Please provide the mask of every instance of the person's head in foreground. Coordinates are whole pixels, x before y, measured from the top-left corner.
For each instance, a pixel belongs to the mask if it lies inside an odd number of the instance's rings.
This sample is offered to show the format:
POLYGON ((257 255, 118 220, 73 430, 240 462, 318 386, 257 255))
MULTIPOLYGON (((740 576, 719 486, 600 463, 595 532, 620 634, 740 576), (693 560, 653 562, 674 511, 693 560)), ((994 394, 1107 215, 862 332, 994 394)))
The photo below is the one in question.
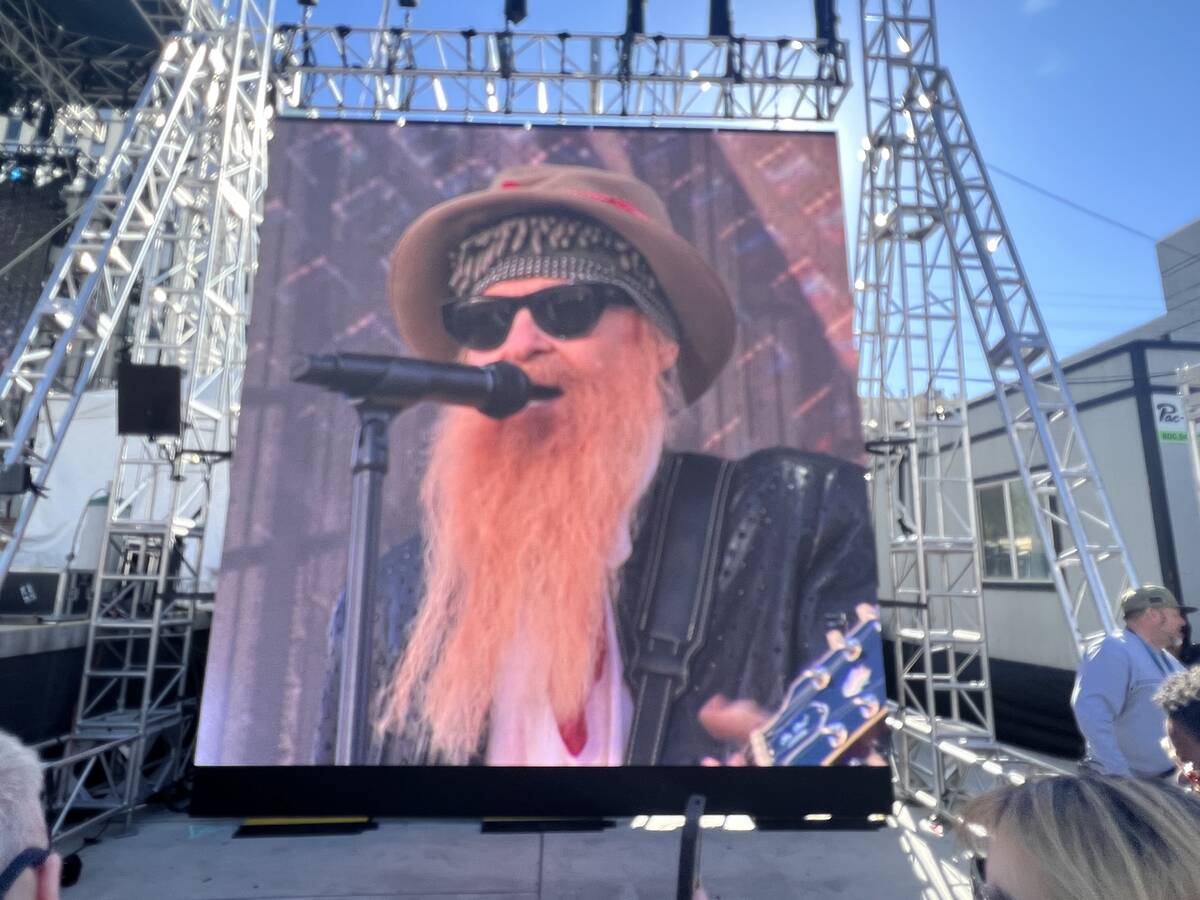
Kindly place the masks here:
POLYGON ((1169 589, 1160 585, 1147 584, 1140 587, 1127 590, 1121 598, 1121 607, 1127 630, 1135 633, 1153 647, 1160 650, 1176 650, 1182 645, 1185 622, 1184 614, 1196 611, 1194 607, 1184 607, 1169 589))
POLYGON ((391 257, 388 293, 403 337, 415 356, 482 366, 501 360, 521 366, 534 382, 562 389, 557 399, 535 402, 509 418, 495 421, 465 408, 446 408, 433 437, 422 493, 426 535, 426 596, 394 680, 384 721, 404 722, 411 708, 419 713, 435 752, 459 762, 477 745, 496 691, 522 697, 550 687, 550 704, 561 722, 577 716, 602 662, 604 607, 620 533, 653 476, 663 449, 674 394, 689 404, 705 392, 731 355, 736 328, 732 304, 720 279, 699 252, 674 232, 665 205, 649 187, 630 176, 601 169, 547 165, 519 167, 500 173, 488 189, 455 198, 422 215, 403 235, 391 257), (503 652, 515 643, 522 647, 521 666, 501 666, 503 652), (521 673, 511 684, 493 684, 500 670, 521 673))
POLYGON ((1189 786, 1193 791, 1200 790, 1200 667, 1194 667, 1186 671, 1173 674, 1164 681, 1155 696, 1155 700, 1163 709, 1166 715, 1166 738, 1168 753, 1176 763, 1180 773, 1181 781, 1189 786))
POLYGON ((43 776, 37 754, 10 734, 0 731, 0 900, 56 900, 59 896, 60 857, 49 850, 48 832, 42 804, 43 776))
POLYGON ((974 842, 979 827, 987 832, 986 884, 977 887, 976 896, 991 900, 1193 900, 1200 897, 1200 800, 1161 782, 1091 776, 1069 777, 1042 778, 1017 786, 1008 786, 973 801, 963 813, 974 842))

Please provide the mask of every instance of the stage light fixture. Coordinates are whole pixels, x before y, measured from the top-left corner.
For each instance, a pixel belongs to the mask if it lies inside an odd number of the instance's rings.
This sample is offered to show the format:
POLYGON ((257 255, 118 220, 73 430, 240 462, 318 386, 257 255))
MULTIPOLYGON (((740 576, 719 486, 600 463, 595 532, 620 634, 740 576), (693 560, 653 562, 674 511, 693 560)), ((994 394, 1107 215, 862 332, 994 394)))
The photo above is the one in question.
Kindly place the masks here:
POLYGON ((53 108, 48 102, 44 102, 40 111, 37 123, 36 130, 37 137, 42 141, 48 141, 51 137, 53 130, 55 117, 53 108))
POLYGON ((527 5, 526 0, 505 0, 504 7, 504 14, 506 23, 514 25, 518 24, 526 18, 527 14, 527 5))
POLYGON ((627 0, 626 26, 625 31, 625 35, 640 35, 645 33, 645 0, 627 0))
POLYGON ((9 69, 0 67, 0 115, 6 115, 10 113, 17 100, 16 77, 9 69))
POLYGON ((710 0, 709 23, 709 35, 713 37, 732 37, 732 0, 710 0))
POLYGON ((814 0, 814 6, 816 26, 816 34, 818 41, 834 44, 837 42, 837 29, 838 17, 836 11, 836 0, 814 0))

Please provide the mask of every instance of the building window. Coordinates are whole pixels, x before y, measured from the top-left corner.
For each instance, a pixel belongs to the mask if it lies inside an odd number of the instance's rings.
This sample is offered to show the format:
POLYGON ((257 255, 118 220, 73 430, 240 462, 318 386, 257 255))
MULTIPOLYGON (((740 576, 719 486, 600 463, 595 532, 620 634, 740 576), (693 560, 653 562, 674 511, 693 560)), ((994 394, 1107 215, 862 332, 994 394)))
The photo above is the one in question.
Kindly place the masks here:
POLYGON ((1050 566, 1036 528, 1027 493, 1022 482, 1018 479, 977 487, 977 498, 980 538, 983 550, 983 574, 985 578, 1015 580, 1049 581, 1051 576, 1050 566))

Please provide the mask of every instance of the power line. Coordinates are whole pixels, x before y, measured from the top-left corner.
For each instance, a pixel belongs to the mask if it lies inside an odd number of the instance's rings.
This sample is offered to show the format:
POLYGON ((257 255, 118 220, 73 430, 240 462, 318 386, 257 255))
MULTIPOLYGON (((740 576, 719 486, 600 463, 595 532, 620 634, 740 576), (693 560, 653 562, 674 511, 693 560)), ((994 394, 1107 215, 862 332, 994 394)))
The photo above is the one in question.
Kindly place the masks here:
POLYGON ((1149 234, 1104 214, 1091 209, 1006 170, 998 166, 989 164, 988 169, 1046 197, 1067 206, 1072 209, 1148 241, 1156 246, 1160 243, 1184 255, 1183 259, 1173 262, 1169 268, 1170 272, 1200 257, 1200 253, 1165 240, 1160 240, 1149 234))
MULTIPOLYGON (((997 173, 1032 190, 1084 214, 1155 244, 1159 243, 1157 238, 1147 233, 1073 201, 1061 195, 1040 186, 1024 178, 993 164, 989 164, 988 169, 997 173)), ((1180 250, 1191 255, 1189 251, 1180 250)))

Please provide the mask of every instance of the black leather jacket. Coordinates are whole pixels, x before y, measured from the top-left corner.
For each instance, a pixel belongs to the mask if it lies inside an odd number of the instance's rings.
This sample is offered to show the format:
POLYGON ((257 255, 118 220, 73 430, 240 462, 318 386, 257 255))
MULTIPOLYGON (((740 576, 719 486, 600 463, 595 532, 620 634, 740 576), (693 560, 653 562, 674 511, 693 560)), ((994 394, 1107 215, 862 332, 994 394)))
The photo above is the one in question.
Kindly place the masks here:
MULTIPOLYGON (((692 766, 708 755, 722 759, 730 749, 708 734, 697 719, 700 707, 714 694, 753 700, 769 710, 779 706, 788 685, 808 663, 826 650, 825 633, 831 625, 855 622, 855 605, 876 600, 876 555, 863 475, 859 467, 822 455, 778 448, 756 452, 734 464, 722 536, 724 549, 705 639, 690 662, 688 684, 669 709, 660 764, 692 766)), ((371 653, 371 691, 377 696, 399 657, 422 591, 420 539, 415 537, 385 554, 377 584, 377 616, 371 653)), ((638 596, 650 541, 645 529, 639 527, 631 556, 622 569, 616 611, 618 635, 626 667, 636 638, 632 599, 638 596)), ((341 621, 340 606, 331 627, 330 662, 315 749, 315 763, 333 762, 341 621)), ((391 733, 371 742, 367 764, 414 764, 423 762, 404 735, 391 733)))

